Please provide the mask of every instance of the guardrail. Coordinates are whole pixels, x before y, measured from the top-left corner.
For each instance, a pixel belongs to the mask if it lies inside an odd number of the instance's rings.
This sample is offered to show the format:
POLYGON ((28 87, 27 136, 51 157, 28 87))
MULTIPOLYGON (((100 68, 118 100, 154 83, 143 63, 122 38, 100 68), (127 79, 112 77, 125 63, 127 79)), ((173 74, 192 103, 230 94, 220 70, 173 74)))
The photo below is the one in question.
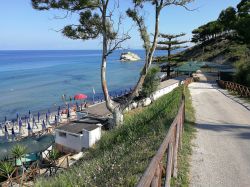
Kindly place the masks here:
POLYGON ((227 81, 219 80, 217 82, 220 87, 224 89, 228 89, 228 90, 237 92, 241 97, 250 97, 250 88, 236 83, 227 81))
POLYGON ((164 140, 156 154, 151 161, 148 167, 143 175, 140 180, 137 186, 140 187, 150 187, 148 186, 157 187, 161 187, 163 182, 164 184, 165 182, 165 187, 170 187, 171 176, 176 177, 177 177, 177 158, 178 150, 180 150, 182 146, 182 135, 184 130, 183 127, 185 116, 185 98, 183 97, 181 105, 178 111, 178 113, 170 127, 166 136, 164 140), (164 163, 166 163, 166 167, 164 169, 164 163), (166 156, 166 160, 164 159, 165 154, 166 156))

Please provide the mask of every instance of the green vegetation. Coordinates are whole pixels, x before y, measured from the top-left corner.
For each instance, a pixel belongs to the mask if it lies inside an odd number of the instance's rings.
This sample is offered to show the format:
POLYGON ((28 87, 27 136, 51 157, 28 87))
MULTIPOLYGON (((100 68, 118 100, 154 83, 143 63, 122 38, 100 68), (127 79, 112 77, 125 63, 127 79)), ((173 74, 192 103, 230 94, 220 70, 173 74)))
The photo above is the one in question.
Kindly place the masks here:
POLYGON ((105 133, 97 144, 95 148, 88 150, 81 161, 68 170, 59 174, 52 178, 39 178, 35 186, 116 186, 135 186, 144 172, 152 158, 155 154, 167 133, 169 127, 177 113, 182 93, 182 88, 177 88, 172 92, 164 96, 155 102, 150 106, 127 115, 126 116, 124 125, 105 133))
POLYGON ((166 34, 162 34, 162 33, 158 36, 162 39, 157 43, 158 45, 156 49, 159 50, 163 50, 167 51, 167 59, 169 62, 172 58, 171 57, 171 52, 178 49, 183 49, 188 47, 189 46, 185 46, 181 45, 184 44, 188 42, 189 41, 182 41, 176 38, 182 37, 186 35, 185 33, 175 34, 177 35, 166 34))
POLYGON ((250 28, 249 23, 250 25, 250 17, 249 13, 250 7, 250 1, 248 0, 243 0, 237 5, 237 9, 233 8, 234 7, 229 7, 221 12, 217 20, 208 23, 199 27, 192 32, 193 34, 192 42, 197 43, 203 43, 212 39, 214 39, 220 36, 226 36, 230 35, 236 37, 244 42, 244 43, 249 44, 250 42, 250 36, 249 32, 250 28))
POLYGON ((189 164, 191 153, 192 155, 192 145, 191 141, 194 137, 195 135, 195 131, 196 131, 194 127, 195 119, 195 113, 194 109, 192 105, 191 95, 190 94, 189 89, 186 88, 184 92, 185 94, 186 99, 185 104, 185 119, 184 132, 182 142, 182 148, 179 153, 178 156, 178 174, 177 178, 172 181, 173 182, 173 186, 177 186, 188 187, 189 185, 189 176, 190 162, 189 164))
POLYGON ((188 60, 207 61, 214 62, 222 64, 230 64, 235 66, 237 71, 233 80, 238 83, 250 87, 250 78, 249 74, 250 70, 250 15, 250 0, 242 0, 237 6, 237 8, 229 7, 221 12, 217 20, 213 21, 201 26, 193 31, 193 35, 192 42, 198 44, 182 52, 174 57, 180 61, 190 61, 188 60))
POLYGON ((223 64, 235 64, 240 62, 240 61, 244 62, 250 60, 250 56, 248 54, 250 51, 247 47, 247 45, 243 43, 239 43, 236 39, 230 38, 224 39, 226 38, 216 38, 218 39, 211 40, 209 41, 204 44, 198 44, 178 54, 179 61, 195 61, 193 60, 202 61, 208 61, 223 64))
POLYGON ((4 179, 0 178, 0 182, 4 181, 2 180, 10 179, 10 177, 15 168, 14 167, 12 163, 7 161, 1 161, 0 164, 0 177, 4 177, 2 178, 4 179))
POLYGON ((159 86, 160 81, 158 77, 156 77, 156 75, 159 71, 160 73, 160 68, 158 67, 152 67, 154 68, 150 68, 148 73, 147 73, 146 77, 142 86, 142 89, 140 93, 140 96, 145 97, 149 97, 152 93, 156 91, 158 86, 159 86))

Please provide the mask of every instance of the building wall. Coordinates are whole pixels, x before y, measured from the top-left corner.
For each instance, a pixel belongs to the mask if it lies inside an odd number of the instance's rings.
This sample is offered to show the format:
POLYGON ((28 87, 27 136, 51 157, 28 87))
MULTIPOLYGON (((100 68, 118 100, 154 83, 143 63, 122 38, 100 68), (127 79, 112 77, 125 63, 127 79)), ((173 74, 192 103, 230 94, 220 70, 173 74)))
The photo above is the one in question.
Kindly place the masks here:
POLYGON ((95 129, 94 130, 89 132, 89 147, 92 147, 99 139, 100 141, 101 135, 101 127, 95 129))
POLYGON ((69 134, 71 133, 66 133, 66 137, 59 136, 59 132, 62 132, 56 130, 56 134, 55 143, 61 145, 65 147, 67 147, 76 151, 79 152, 82 150, 82 145, 81 143, 82 135, 78 134, 80 135, 69 134))

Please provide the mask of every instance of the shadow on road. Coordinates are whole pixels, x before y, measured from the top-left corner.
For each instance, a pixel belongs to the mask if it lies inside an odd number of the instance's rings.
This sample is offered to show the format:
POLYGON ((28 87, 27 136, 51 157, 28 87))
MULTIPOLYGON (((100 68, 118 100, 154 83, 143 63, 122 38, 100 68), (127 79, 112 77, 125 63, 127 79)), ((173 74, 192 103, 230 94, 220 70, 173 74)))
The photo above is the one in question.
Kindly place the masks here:
POLYGON ((203 129, 212 131, 223 132, 231 132, 235 133, 237 137, 245 139, 249 139, 250 141, 250 126, 249 124, 209 124, 199 123, 195 126, 199 129, 203 129), (246 131, 248 131, 249 129, 249 132, 247 132, 246 131), (240 132, 243 131, 244 131, 246 132, 240 132))

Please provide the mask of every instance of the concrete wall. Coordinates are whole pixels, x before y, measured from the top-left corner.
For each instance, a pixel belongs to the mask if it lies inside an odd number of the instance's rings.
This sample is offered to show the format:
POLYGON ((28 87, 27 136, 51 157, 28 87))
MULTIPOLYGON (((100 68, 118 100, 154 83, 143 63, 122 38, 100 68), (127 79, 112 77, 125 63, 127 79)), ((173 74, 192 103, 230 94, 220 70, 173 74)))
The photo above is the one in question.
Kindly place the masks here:
POLYGON ((166 87, 159 90, 158 90, 151 95, 151 97, 147 98, 144 99, 138 102, 134 102, 129 105, 130 106, 126 108, 126 111, 140 107, 144 107, 149 105, 155 100, 156 100, 166 94, 169 93, 179 86, 179 84, 181 83, 177 82, 171 85, 166 87))
POLYGON ((89 147, 92 147, 99 139, 100 141, 101 135, 101 127, 99 127, 95 129, 94 130, 89 132, 89 147))
POLYGON ((79 152, 82 150, 82 146, 81 141, 83 135, 80 134, 78 135, 67 133, 66 133, 66 137, 63 137, 59 136, 59 132, 65 133, 65 132, 56 130, 56 134, 55 143, 61 145, 65 147, 67 147, 76 151, 79 152))
POLYGON ((167 87, 163 88, 159 90, 158 90, 152 94, 153 99, 156 100, 162 96, 168 93, 169 93, 179 86, 179 82, 175 83, 167 87))

